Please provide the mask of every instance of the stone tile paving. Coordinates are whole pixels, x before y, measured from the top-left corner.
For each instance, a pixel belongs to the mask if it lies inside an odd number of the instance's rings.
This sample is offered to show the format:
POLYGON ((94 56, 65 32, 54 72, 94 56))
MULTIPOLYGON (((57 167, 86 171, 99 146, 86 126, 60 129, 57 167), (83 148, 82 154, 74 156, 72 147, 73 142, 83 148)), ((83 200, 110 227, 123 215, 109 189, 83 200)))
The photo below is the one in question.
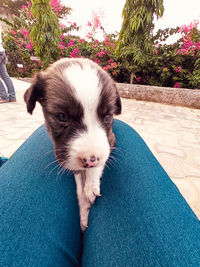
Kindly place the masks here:
MULTIPOLYGON (((117 117, 132 126, 143 138, 166 171, 177 186, 191 207, 200 219, 200 110, 197 110, 188 108, 171 106, 155 103, 146 102, 127 99, 122 99, 123 105, 123 114, 117 117)), ((44 122, 41 109, 38 103, 32 115, 26 113, 26 108, 22 98, 25 91, 30 85, 26 82, 13 79, 17 95, 17 103, 8 103, 0 105, 0 155, 10 157, 17 149, 32 133, 36 129, 44 122)))

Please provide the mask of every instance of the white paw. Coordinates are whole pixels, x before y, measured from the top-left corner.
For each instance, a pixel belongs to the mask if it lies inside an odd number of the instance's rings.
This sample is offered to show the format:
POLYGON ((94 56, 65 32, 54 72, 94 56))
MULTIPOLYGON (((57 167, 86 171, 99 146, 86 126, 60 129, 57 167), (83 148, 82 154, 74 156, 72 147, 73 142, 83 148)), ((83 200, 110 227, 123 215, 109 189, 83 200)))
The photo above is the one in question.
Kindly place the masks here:
POLYGON ((81 209, 80 212, 80 226, 82 231, 84 232, 88 226, 89 208, 90 210, 89 206, 87 209, 81 209))
POLYGON ((94 203, 94 202, 96 198, 96 196, 101 196, 100 193, 100 187, 98 186, 93 185, 95 184, 87 184, 86 182, 84 189, 84 191, 86 198, 91 204, 94 203))

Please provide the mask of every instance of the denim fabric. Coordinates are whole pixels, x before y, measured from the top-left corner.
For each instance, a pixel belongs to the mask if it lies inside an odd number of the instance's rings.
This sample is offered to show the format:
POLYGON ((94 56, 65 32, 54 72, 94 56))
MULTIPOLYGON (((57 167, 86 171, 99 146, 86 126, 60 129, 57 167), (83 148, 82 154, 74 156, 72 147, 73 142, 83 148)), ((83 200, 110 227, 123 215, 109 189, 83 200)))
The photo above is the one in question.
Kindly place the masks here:
POLYGON ((89 225, 83 238, 80 229, 78 208, 76 194, 75 183, 72 175, 61 170, 54 158, 52 145, 44 127, 40 127, 0 169, 0 266, 18 266, 22 267, 35 266, 45 267, 50 266, 84 266, 88 267, 127 266, 200 266, 200 225, 197 218, 139 135, 127 125, 116 120, 113 127, 117 138, 116 148, 113 152, 102 177, 101 190, 102 197, 98 197, 91 209, 89 219, 89 225))
POLYGON ((6 164, 6 162, 8 159, 9 158, 1 157, 0 158, 0 168, 5 162, 6 164))
POLYGON ((79 266, 79 261, 81 250, 81 233, 79 219, 79 213, 74 178, 70 175, 63 174, 54 159, 52 144, 47 134, 44 126, 38 129, 0 169, 0 266, 10 267, 13 266, 25 267, 66 266, 79 266))
POLYGON ((2 63, 0 63, 0 94, 0 98, 6 100, 6 99, 10 99, 12 100, 16 98, 15 93, 15 91, 13 83, 9 76, 6 68, 6 64, 2 63), (8 92, 6 92, 6 89, 1 79, 3 80, 7 88, 8 92))

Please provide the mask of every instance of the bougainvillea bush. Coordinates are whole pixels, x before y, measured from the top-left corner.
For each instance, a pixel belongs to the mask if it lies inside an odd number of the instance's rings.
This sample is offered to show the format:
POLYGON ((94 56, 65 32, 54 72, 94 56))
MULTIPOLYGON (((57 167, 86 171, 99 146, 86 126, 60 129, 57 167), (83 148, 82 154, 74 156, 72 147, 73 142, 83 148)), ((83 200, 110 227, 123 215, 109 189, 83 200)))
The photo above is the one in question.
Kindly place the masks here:
POLYGON ((140 80, 151 85, 166 86, 180 88, 196 88, 200 89, 200 32, 198 28, 200 22, 196 20, 191 23, 175 29, 171 29, 159 30, 156 36, 154 36, 154 46, 152 52, 152 56, 148 66, 146 66, 141 73, 137 73, 136 79, 140 78, 140 80), (168 37, 177 33, 181 34, 181 36, 175 43, 167 45, 165 42, 168 37))
MULTIPOLYGON (((153 37, 153 45, 149 61, 143 69, 134 74, 134 83, 181 88, 200 88, 200 40, 199 21, 196 20, 189 25, 185 25, 175 29, 171 29, 159 30, 153 37), (170 36, 178 33, 182 36, 173 44, 166 44, 166 39, 170 36)), ((87 33, 84 38, 79 37, 79 32, 80 27, 74 22, 65 22, 65 25, 60 22, 59 26, 61 31, 60 40, 58 44, 58 51, 57 58, 68 57, 76 58, 77 57, 84 57, 89 58, 101 66, 110 73, 113 78, 119 82, 130 82, 130 72, 115 55, 118 34, 107 34, 102 26, 101 15, 95 12, 86 26, 87 33), (103 37, 100 42, 98 37, 100 32, 103 37)), ((19 17, 15 17, 10 24, 9 30, 3 33, 4 46, 9 60, 8 68, 10 75, 14 76, 29 77, 42 68, 42 62, 36 56, 34 49, 34 45, 31 40, 30 35, 31 30, 35 22, 31 9, 31 2, 27 2, 27 5, 22 7, 19 17)), ((50 3, 53 10, 58 17, 61 17, 62 7, 60 0, 52 0, 50 3)))
MULTIPOLYGON (((118 75, 120 69, 115 57, 116 37, 114 34, 107 35, 101 23, 101 18, 95 12, 89 22, 88 20, 88 32, 85 39, 80 38, 77 33, 79 26, 74 22, 67 22, 64 24, 60 23, 60 28, 61 32, 60 41, 58 45, 58 54, 57 58, 68 57, 85 57, 89 58, 100 65, 114 77, 118 75), (103 34, 104 38, 101 42, 95 37, 100 30, 103 34)), ((9 31, 4 32, 3 41, 4 39, 4 45, 9 61, 8 69, 11 75, 16 76, 21 76, 23 77, 32 76, 34 72, 40 70, 42 67, 42 62, 35 55, 34 46, 31 40, 30 35, 31 30, 35 22, 35 20, 31 11, 31 3, 27 1, 27 5, 22 7, 19 17, 14 17, 14 20, 11 25, 9 31)), ((59 1, 52 0, 50 5, 57 16, 63 10, 59 1)))

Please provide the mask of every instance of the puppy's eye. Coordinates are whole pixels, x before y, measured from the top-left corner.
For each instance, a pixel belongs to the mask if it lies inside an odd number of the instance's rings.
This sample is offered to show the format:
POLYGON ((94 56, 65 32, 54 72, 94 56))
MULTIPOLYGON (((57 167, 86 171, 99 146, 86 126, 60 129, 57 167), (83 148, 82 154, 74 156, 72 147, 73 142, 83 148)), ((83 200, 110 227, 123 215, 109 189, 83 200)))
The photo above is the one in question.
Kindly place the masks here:
POLYGON ((104 121, 103 121, 105 124, 110 123, 111 119, 111 115, 107 115, 104 117, 104 121))
POLYGON ((57 121, 62 122, 66 122, 67 120, 67 115, 64 113, 58 113, 58 115, 57 113, 55 117, 57 121))

